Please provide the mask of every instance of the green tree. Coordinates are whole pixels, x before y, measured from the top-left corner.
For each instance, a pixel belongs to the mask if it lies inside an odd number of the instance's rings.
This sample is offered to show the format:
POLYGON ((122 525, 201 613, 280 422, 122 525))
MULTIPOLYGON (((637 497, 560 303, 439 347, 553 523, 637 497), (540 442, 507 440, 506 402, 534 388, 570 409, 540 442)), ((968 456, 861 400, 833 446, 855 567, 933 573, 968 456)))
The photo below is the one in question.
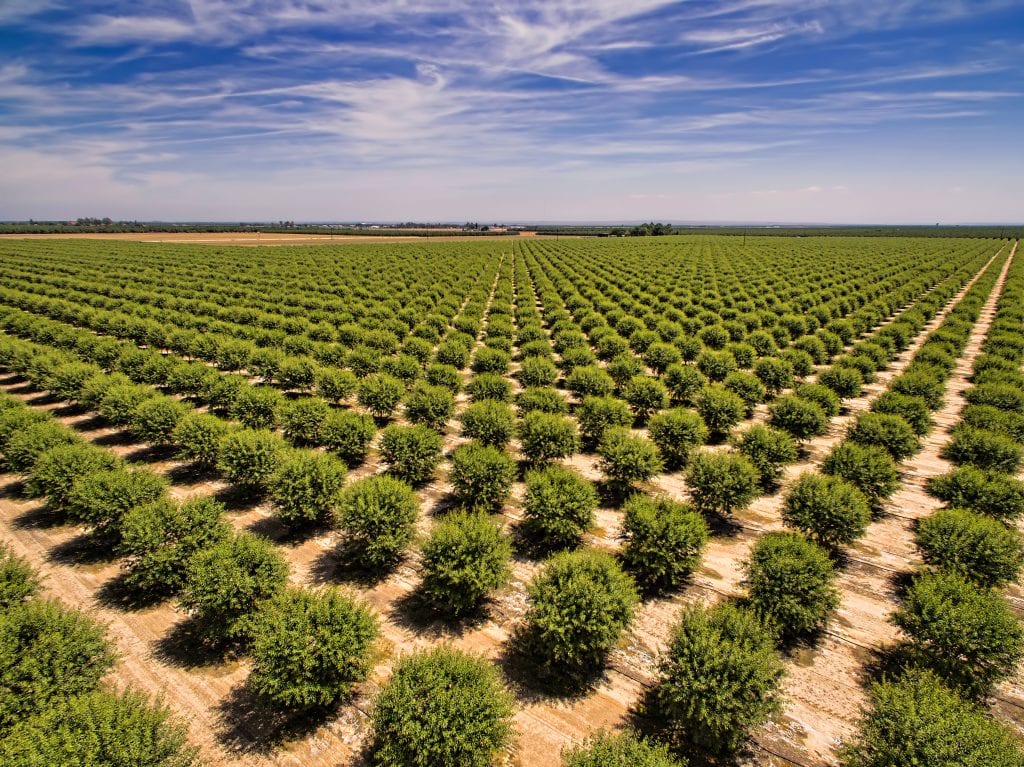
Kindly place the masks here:
POLYGON ((623 563, 639 582, 650 588, 659 589, 678 587, 698 566, 710 532, 704 519, 687 505, 664 498, 654 498, 638 494, 629 498, 624 505, 623 536, 626 542, 622 555, 623 563))
POLYGON ((691 491, 692 502, 695 508, 702 513, 727 515, 747 505, 756 497, 759 479, 757 469, 743 456, 730 453, 701 451, 693 454, 687 470, 686 479, 691 491))
POLYGON ((429 538, 422 546, 422 561, 424 572, 422 592, 432 605, 458 616, 473 609, 490 593, 506 584, 510 576, 511 544, 497 523, 485 515, 477 512, 455 511, 443 518, 434 528, 429 538))
POLYGON ((359 404, 366 408, 375 418, 387 418, 391 416, 401 399, 404 389, 402 382, 392 376, 383 373, 368 376, 361 381, 358 388, 357 396, 359 404))
POLYGON ((580 441, 575 422, 566 417, 536 411, 526 414, 521 422, 518 434, 522 453, 530 462, 542 462, 571 455, 579 450, 580 441))
POLYGON ((320 439, 324 446, 336 454, 350 466, 358 465, 364 461, 369 451, 371 443, 377 432, 376 425, 372 417, 351 411, 341 410, 333 410, 326 417, 320 428, 320 439))
POLYGON ((712 436, 719 438, 725 435, 730 429, 741 421, 744 415, 746 407, 741 397, 718 384, 713 384, 703 388, 696 396, 695 405, 697 411, 710 431, 712 436))
POLYGON ((374 764, 380 767, 490 767, 499 751, 509 743, 512 735, 511 718, 513 711, 512 698, 504 688, 497 672, 490 662, 463 653, 446 645, 402 657, 374 703, 371 716, 374 739, 371 747, 374 764))
POLYGON ((833 449, 826 458, 821 469, 824 473, 842 478, 857 487, 864 495, 873 507, 877 507, 898 488, 900 481, 898 471, 892 458, 885 449, 877 446, 867 446, 849 441, 845 441, 833 449))
POLYGON ((512 410, 506 403, 494 400, 483 400, 470 404, 459 417, 462 424, 462 434, 467 437, 498 448, 504 448, 515 434, 515 416, 512 410))
POLYGON ((359 560, 374 568, 388 566, 398 559, 412 539, 419 510, 418 498, 412 488, 401 480, 385 475, 375 475, 358 480, 344 489, 339 505, 338 522, 345 533, 348 545, 359 560))
POLYGON ((132 432, 139 440, 156 445, 173 444, 175 430, 181 421, 191 410, 188 405, 166 395, 162 395, 145 400, 137 407, 132 422, 132 432))
POLYGON ((675 409, 653 415, 648 422, 648 434, 658 448, 667 468, 674 469, 685 467, 692 450, 708 441, 709 431, 701 418, 697 413, 684 409, 675 409))
POLYGON ((191 413, 181 418, 172 435, 172 442, 179 447, 179 456, 182 460, 193 461, 202 466, 209 467, 215 466, 219 459, 219 450, 221 442, 230 428, 223 420, 207 413, 191 413))
POLYGON ((326 401, 316 397, 305 397, 288 402, 282 409, 281 418, 284 434, 289 440, 298 445, 316 445, 321 443, 321 429, 331 410, 326 401))
POLYGON ((782 517, 785 523, 802 531, 819 544, 832 549, 851 544, 864 533, 870 520, 870 505, 867 498, 854 485, 839 477, 806 472, 802 474, 786 495, 782 511, 782 517))
POLYGON ((279 435, 268 430, 238 429, 227 432, 222 439, 218 448, 218 468, 232 484, 254 489, 265 490, 269 489, 273 478, 279 469, 288 451, 287 445, 279 435))
POLYGON ((33 568, 23 559, 13 554, 11 550, 4 544, 0 542, 0 614, 22 603, 27 599, 38 594, 41 585, 39 577, 33 568))
POLYGON ((431 428, 422 425, 404 426, 393 424, 383 430, 380 442, 380 452, 388 466, 389 471, 397 477, 415 485, 425 482, 433 475, 442 457, 443 440, 439 434, 431 428))
POLYGON ((1016 580, 1024 561, 1024 544, 1018 531, 996 519, 962 509, 951 508, 940 510, 919 522, 915 534, 915 540, 925 562, 945 571, 955 572, 983 587, 999 587, 1016 580))
POLYGON ((773 427, 786 431, 795 438, 802 441, 825 433, 828 425, 828 419, 821 407, 814 402, 802 398, 796 395, 786 395, 778 398, 769 405, 769 424, 773 427))
POLYGON ((66 509, 68 516, 72 519, 92 527, 94 535, 120 538, 123 518, 134 507, 155 501, 165 494, 169 483, 165 477, 143 469, 131 470, 116 468, 109 470, 94 471, 79 478, 74 484, 69 494, 66 509))
POLYGON ((947 474, 929 480, 926 487, 928 492, 951 506, 966 508, 1003 520, 1012 520, 1024 515, 1024 482, 997 472, 986 471, 973 466, 958 467, 947 474))
POLYGON ((454 412, 455 406, 454 396, 447 388, 422 383, 417 386, 405 397, 405 410, 407 418, 413 423, 425 425, 435 430, 443 432, 448 421, 454 412))
POLYGON ((652 441, 644 437, 634 435, 627 429, 620 427, 607 429, 598 447, 601 469, 607 479, 614 484, 624 487, 647 480, 664 469, 664 465, 657 447, 652 441))
POLYGON ((634 415, 629 406, 625 401, 609 396, 585 396, 576 410, 576 417, 581 431, 584 444, 589 448, 594 448, 599 444, 607 429, 615 427, 630 427, 634 420, 634 415))
POLYGON ((331 517, 338 502, 347 472, 345 464, 333 455, 321 452, 293 449, 285 453, 276 472, 270 480, 271 493, 275 506, 275 514, 286 523, 306 523, 327 521, 331 517))
POLYGON ((777 486, 781 479, 785 466, 796 461, 798 456, 798 449, 795 440, 785 431, 767 426, 757 425, 741 433, 735 441, 736 446, 740 454, 745 456, 758 471, 760 484, 763 489, 769 490, 777 486))
POLYGON ((860 444, 881 446, 897 461, 905 460, 920 450, 921 444, 911 425, 900 416, 881 413, 861 413, 847 431, 847 439, 860 444))
POLYGON ((592 484, 573 470, 555 465, 529 471, 525 476, 526 490, 524 505, 524 524, 527 530, 545 545, 554 548, 577 546, 582 535, 593 523, 597 500, 597 494, 592 484))
POLYGON ((617 734, 601 731, 582 744, 562 753, 562 767, 684 767, 685 761, 671 757, 667 745, 656 745, 627 731, 617 734))
POLYGON ((507 454, 498 448, 472 442, 456 448, 451 455, 451 469, 449 473, 449 480, 453 486, 455 495, 462 503, 471 508, 486 511, 498 510, 509 494, 516 476, 516 462, 507 454))
POLYGON ((31 497, 45 496, 48 504, 52 509, 64 509, 76 480, 81 476, 97 471, 116 469, 120 464, 120 460, 111 453, 90 443, 76 442, 51 448, 39 455, 25 484, 25 493, 31 497))

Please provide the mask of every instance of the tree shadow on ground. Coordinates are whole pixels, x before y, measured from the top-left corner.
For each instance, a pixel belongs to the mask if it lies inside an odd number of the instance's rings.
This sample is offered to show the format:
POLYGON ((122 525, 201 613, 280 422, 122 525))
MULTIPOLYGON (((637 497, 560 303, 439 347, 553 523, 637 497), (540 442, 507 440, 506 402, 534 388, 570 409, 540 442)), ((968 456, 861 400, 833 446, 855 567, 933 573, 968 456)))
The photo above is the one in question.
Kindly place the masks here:
POLYGON ((229 641, 211 641, 209 633, 206 628, 196 616, 186 616, 171 627, 167 634, 153 642, 152 649, 153 657, 165 664, 188 670, 221 665, 237 660, 240 649, 237 643, 229 641))
POLYGON ((242 684, 234 688, 224 700, 217 706, 218 722, 216 737, 225 748, 235 753, 266 755, 280 748, 287 743, 308 736, 337 715, 339 704, 318 708, 295 711, 284 711, 270 706, 246 685, 242 684))
POLYGON ((360 558, 359 551, 343 543, 333 549, 323 552, 311 565, 309 578, 315 583, 324 584, 346 583, 364 588, 373 588, 388 578, 400 564, 400 560, 387 567, 370 567, 360 558))
POLYGON ((75 566, 84 566, 114 563, 117 559, 116 542, 105 536, 98 536, 92 533, 83 533, 53 547, 49 552, 47 558, 52 563, 75 566))
POLYGON ((579 668, 554 668, 539 661, 533 649, 535 645, 528 628, 522 627, 510 636, 496 662, 509 684, 510 689, 520 703, 527 704, 556 700, 568 703, 584 698, 594 690, 597 685, 607 677, 604 661, 579 668))
POLYGON ((395 610, 391 616, 396 625, 410 632, 418 638, 426 638, 431 640, 454 639, 482 626, 488 621, 487 600, 483 601, 473 609, 463 613, 455 614, 439 609, 430 602, 420 590, 416 589, 400 597, 395 603, 395 610))
POLYGON ((141 611, 160 604, 164 602, 169 598, 169 594, 143 590, 128 583, 126 573, 121 572, 104 583, 96 592, 96 601, 103 606, 113 609, 129 612, 141 611))

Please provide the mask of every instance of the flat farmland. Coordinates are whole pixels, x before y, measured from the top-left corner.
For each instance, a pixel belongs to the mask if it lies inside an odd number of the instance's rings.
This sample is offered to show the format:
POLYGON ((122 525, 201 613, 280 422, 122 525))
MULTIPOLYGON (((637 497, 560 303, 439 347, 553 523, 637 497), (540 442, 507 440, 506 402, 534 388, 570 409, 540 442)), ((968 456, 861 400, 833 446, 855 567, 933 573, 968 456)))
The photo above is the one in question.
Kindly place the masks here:
MULTIPOLYGON (((601 730, 635 728, 694 760, 703 754, 711 724, 682 724, 663 705, 673 637, 698 607, 736 606, 755 617, 778 673, 767 697, 776 702, 741 731, 730 757, 738 764, 819 767, 841 763, 841 744, 856 739, 880 672, 922 664, 898 653, 914 637, 893 622, 917 573, 943 569, 918 541, 918 523, 955 504, 936 493, 934 480, 966 466, 993 468, 963 446, 964 419, 997 416, 964 408, 983 401, 973 388, 1014 387, 1020 375, 1020 301, 1024 272, 1014 241, 992 239, 680 236, 614 239, 476 238, 457 241, 307 238, 299 248, 286 236, 137 237, 0 239, 0 539, 43 576, 43 593, 101 622, 118 657, 102 684, 159 696, 210 765, 360 765, 375 759, 371 712, 400 660, 446 644, 486 660, 512 695, 512 735, 494 759, 523 767, 556 767, 564 751, 601 730), (117 460, 115 472, 154 474, 159 498, 175 507, 210 498, 227 535, 258 539, 285 568, 277 588, 318 595, 337 589, 366 606, 379 626, 360 679, 316 710, 275 703, 257 688, 259 642, 245 632, 215 635, 191 599, 205 544, 179 563, 180 583, 138 589, 141 555, 122 541, 126 514, 88 516, 40 489, 38 468, 67 443, 89 445, 117 460), (633 599, 582 664, 569 651, 596 631, 563 615, 560 630, 538 634, 540 583, 565 558, 589 556, 621 576, 633 599), (452 518, 489 524, 509 555, 505 572, 464 615, 452 615, 431 568, 452 518), (345 500, 379 476, 402 484, 416 503, 388 562, 367 565, 384 532, 362 533, 345 500), (800 546, 824 563, 825 605, 803 630, 796 622, 813 598, 779 581, 766 591, 759 563, 770 543, 800 546), (843 484, 863 511, 848 536, 791 513, 801 492, 815 482, 843 484), (18 437, 15 412, 65 436, 36 445, 18 437), (683 519, 696 534, 685 559, 668 521, 683 519), (876 462, 859 474, 840 459, 860 450, 876 462), (233 452, 247 440, 260 441, 261 464, 233 452), (200 423, 214 437, 204 448, 185 426, 200 423), (978 373, 997 369, 1006 375, 987 384, 978 373), (554 652, 564 635, 575 637, 561 656, 554 652)), ((1013 659, 977 698, 987 715, 1019 736, 1024 728, 1024 677, 1013 659)), ((996 470, 1007 483, 1020 475, 1020 430, 986 424, 1010 455, 996 470)), ((1024 599, 1015 574, 985 591, 1017 616, 1024 599)), ((244 607, 251 618, 275 603, 271 593, 244 607)), ((85 471, 69 478, 70 496, 90 481, 85 471)), ((1021 508, 1002 515, 1014 536, 1021 508)))

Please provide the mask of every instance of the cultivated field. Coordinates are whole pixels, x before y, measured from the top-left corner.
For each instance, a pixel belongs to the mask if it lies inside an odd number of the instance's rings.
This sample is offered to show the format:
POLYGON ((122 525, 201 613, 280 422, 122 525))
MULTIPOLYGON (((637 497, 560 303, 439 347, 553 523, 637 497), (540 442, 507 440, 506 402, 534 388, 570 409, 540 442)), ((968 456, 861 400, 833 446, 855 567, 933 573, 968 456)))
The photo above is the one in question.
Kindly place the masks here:
MULTIPOLYGON (((668 725, 644 707, 661 683, 670 638, 686 606, 739 601, 766 623, 781 670, 777 709, 754 725, 735 757, 741 765, 838 765, 840 743, 856 737, 871 684, 909 635, 888 620, 906 601, 913 574, 938 562, 916 543, 916 524, 948 505, 927 483, 965 464, 1017 476, 1022 428, 1010 419, 967 425, 1000 438, 1011 455, 997 466, 964 445, 962 419, 995 414, 963 410, 969 402, 1016 412, 970 391, 1018 383, 1024 350, 1019 317, 1024 269, 1013 242, 986 239, 673 237, 608 240, 538 238, 333 244, 325 237, 293 249, 285 235, 263 235, 259 243, 203 235, 172 243, 140 238, 0 240, 0 388, 8 398, 0 411, 0 539, 44 576, 43 592, 104 623, 119 656, 106 681, 161 696, 209 765, 350 765, 368 758, 369 712, 401 656, 445 643, 489 659, 514 695, 514 734, 502 758, 521 767, 559 766, 562 750, 600 730, 635 726, 657 737, 668 725), (165 479, 159 493, 177 502, 215 497, 230 528, 268 539, 287 566, 287 583, 312 591, 338 585, 367 604, 380 623, 368 674, 348 696, 313 714, 271 704, 247 683, 255 662, 246 641, 210 642, 173 588, 158 597, 130 586, 139 560, 116 545, 124 515, 89 517, 26 484, 45 455, 73 438, 165 479), (590 663, 540 662, 527 638, 536 619, 529 586, 562 549, 605 551, 638 585, 639 602, 590 663), (423 543, 461 505, 491 517, 512 545, 510 577, 464 617, 437 611, 424 587, 423 543), (372 568, 338 492, 304 477, 304 505, 280 488, 286 461, 305 467, 313 454, 335 455, 345 489, 381 473, 409 482, 418 504, 413 535, 390 564, 372 568), (759 597, 751 562, 769 541, 797 538, 825 561, 833 602, 803 631, 786 611, 785 583, 759 597), (643 495, 687 503, 686 523, 705 531, 688 566, 677 549, 669 577, 640 555, 642 532, 629 515, 643 495), (810 475, 839 483, 856 495, 862 517, 844 538, 819 517, 801 522, 787 510, 810 475), (539 469, 564 466, 595 502, 577 521, 568 518, 564 496, 542 507, 539 469), (47 415, 70 435, 13 450, 28 424, 5 430, 2 420, 23 406, 47 415), (215 441, 206 451, 179 427, 199 412, 215 441), (261 459, 234 459, 224 440, 261 439, 261 459), (859 450, 875 461, 849 469, 837 457, 859 450), (481 442, 491 451, 471 461, 465 446, 481 442)), ((1018 668, 996 676, 977 700, 1014 732, 1024 731, 1024 678, 1018 668)), ((1019 615, 1024 595, 1013 578, 994 592, 1019 615)), ((675 531, 665 527, 646 543, 663 551, 675 531)), ((674 734, 682 754, 693 753, 691 733, 674 734)), ((1001 515, 1012 525, 1022 507, 1001 515)))

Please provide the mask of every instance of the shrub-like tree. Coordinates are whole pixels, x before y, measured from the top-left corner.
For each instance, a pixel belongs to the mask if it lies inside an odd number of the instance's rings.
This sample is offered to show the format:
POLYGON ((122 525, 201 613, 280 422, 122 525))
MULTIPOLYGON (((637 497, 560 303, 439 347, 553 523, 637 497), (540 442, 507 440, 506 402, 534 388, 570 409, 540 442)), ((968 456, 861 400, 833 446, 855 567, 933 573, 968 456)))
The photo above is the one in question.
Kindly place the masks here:
POLYGON ((595 365, 575 367, 566 379, 566 387, 578 398, 590 396, 602 397, 610 395, 615 388, 615 381, 605 370, 595 365))
POLYGON ((543 357, 531 357, 522 361, 517 376, 522 387, 543 387, 552 386, 558 378, 558 369, 550 360, 543 357))
POLYGON ((405 412, 407 417, 412 423, 421 424, 442 432, 454 412, 455 402, 453 394, 447 388, 421 383, 408 394, 405 401, 405 412))
POLYGON ((369 609, 334 586, 317 593, 302 589, 285 589, 263 604, 253 621, 251 651, 254 665, 246 684, 274 707, 302 710, 327 706, 352 694, 353 685, 363 681, 370 671, 372 646, 378 635, 377 621, 369 609))
POLYGON ((365 460, 372 441, 377 432, 376 425, 372 417, 367 415, 345 410, 333 410, 325 418, 320 429, 320 440, 324 446, 336 454, 351 467, 365 460))
POLYGON ((316 367, 313 361, 307 357, 292 356, 283 358, 279 365, 276 378, 284 390, 308 390, 314 385, 316 374, 316 367))
POLYGON ((240 389, 234 399, 230 409, 230 416, 249 429, 274 429, 279 425, 281 412, 285 402, 284 398, 279 390, 268 386, 245 386, 240 389))
POLYGON ((864 533, 870 520, 870 506, 867 498, 853 484, 839 477, 806 472, 801 475, 795 484, 786 495, 782 512, 784 523, 800 530, 817 543, 832 549, 851 544, 864 533))
POLYGON ((429 538, 422 546, 422 560, 424 571, 422 592, 432 605, 455 615, 460 615, 475 608, 490 593, 506 584, 510 576, 511 545, 498 524, 483 513, 456 511, 448 515, 435 526, 429 538))
POLYGON ((704 350, 697 355, 696 362, 697 368, 710 380, 716 382, 723 381, 728 374, 737 369, 736 359, 727 351, 704 350))
POLYGON ((137 408, 132 421, 132 434, 141 440, 156 445, 165 445, 173 443, 175 430, 183 418, 190 412, 191 408, 186 404, 166 395, 161 395, 143 401, 137 408))
POLYGON ((524 525, 529 532, 546 545, 553 548, 577 546, 583 533, 592 525, 597 504, 597 494, 592 484, 574 471, 560 466, 549 466, 526 473, 526 494, 524 502, 524 525))
POLYGON ((647 365, 659 375, 663 374, 671 365, 680 363, 682 359, 681 353, 674 345, 662 342, 652 343, 645 351, 643 357, 647 365))
POLYGON ((212 640, 249 638, 253 617, 262 604, 282 590, 287 580, 288 566, 281 554, 264 538, 248 533, 238 533, 196 553, 189 562, 180 599, 181 605, 197 617, 212 640))
POLYGON ((858 415, 854 423, 848 429, 847 438, 854 442, 866 445, 877 445, 885 449, 897 461, 905 460, 920 450, 921 444, 912 427, 901 416, 869 412, 858 415))
POLYGON ((890 390, 899 393, 911 396, 919 396, 926 400, 931 411, 937 410, 942 404, 945 392, 945 387, 943 379, 924 371, 909 370, 893 380, 890 384, 890 390))
POLYGON ((232 484, 255 489, 266 490, 271 487, 271 480, 278 470, 288 450, 286 443, 279 435, 268 430, 236 429, 225 434, 218 448, 218 468, 232 484))
POLYGON ((656 412, 666 407, 669 403, 668 392, 664 384, 659 379, 640 375, 632 377, 623 388, 623 397, 629 404, 639 422, 646 423, 649 417, 656 412))
POLYGON ((504 402, 495 400, 483 400, 470 404, 459 417, 462 424, 462 434, 483 444, 503 448, 508 444, 515 432, 515 416, 511 408, 504 402))
POLYGON ((161 705, 152 703, 142 694, 130 691, 118 693, 101 690, 77 697, 17 724, 7 739, 0 741, 0 761, 8 767, 35 767, 39 765, 102 765, 106 767, 199 767, 196 749, 188 745, 185 727, 171 719, 170 711, 161 705))
POLYGON ((92 472, 117 468, 121 461, 113 454, 108 451, 89 443, 75 442, 51 448, 40 454, 33 465, 28 479, 25 484, 25 494, 31 497, 45 496, 48 504, 51 508, 60 510, 64 508, 74 483, 79 477, 92 472))
POLYGON ((797 444, 791 435, 783 430, 765 426, 757 425, 741 433, 735 442, 740 454, 744 455, 758 471, 761 487, 766 490, 776 487, 781 479, 785 466, 796 461, 798 454, 797 444))
POLYGON ((462 377, 457 369, 449 365, 438 364, 428 365, 425 371, 425 380, 431 385, 444 387, 454 394, 458 394, 462 388, 462 377))
POLYGON ((386 418, 390 417, 400 402, 404 389, 402 382, 393 376, 383 373, 366 376, 359 384, 357 395, 359 404, 368 410, 375 418, 386 418))
POLYGON ((122 522, 119 552, 128 558, 124 563, 126 584, 140 591, 152 594, 174 594, 184 585, 188 563, 196 553, 216 545, 229 537, 231 528, 223 518, 223 505, 208 497, 194 498, 179 504, 165 497, 133 508, 125 516, 122 522))
POLYGON ((584 743, 564 752, 562 756, 562 767, 683 767, 685 762, 672 757, 666 744, 656 745, 628 731, 616 734, 601 731, 584 743))
POLYGON ((221 419, 209 414, 192 412, 186 415, 179 421, 172 436, 172 442, 179 447, 179 457, 205 467, 213 467, 218 463, 220 446, 230 427, 221 419))
POLYGON ((518 434, 522 453, 526 459, 532 462, 542 462, 571 455, 580 449, 580 440, 575 422, 566 417, 535 411, 525 415, 520 424, 518 434))
POLYGON ((315 445, 321 443, 321 429, 331 410, 326 401, 317 397, 305 397, 288 402, 281 410, 281 420, 285 436, 294 443, 300 445, 315 445))
POLYGON ((785 395, 774 400, 769 406, 769 422, 771 426, 786 431, 798 440, 805 440, 825 433, 828 425, 828 419, 821 407, 814 402, 802 398, 796 395, 785 395))
POLYGON ((867 498, 873 507, 878 507, 882 501, 894 492, 899 485, 899 475, 893 459, 885 449, 877 446, 867 446, 849 441, 845 441, 833 449, 824 461, 822 468, 824 473, 843 478, 858 488, 867 498))
POLYGON ((95 471, 80 477, 74 484, 68 496, 66 511, 70 518, 81 523, 91 526, 95 535, 119 538, 121 533, 121 525, 126 514, 136 506, 153 502, 164 495, 169 484, 166 478, 146 470, 127 470, 123 468, 95 471))
POLYGON ((738 395, 744 401, 745 411, 745 417, 751 417, 757 404, 764 402, 767 397, 767 390, 757 377, 750 373, 739 371, 735 371, 726 376, 723 385, 726 389, 738 395))
POLYGON ((1010 674, 1024 653, 1024 630, 1001 595, 988 589, 979 589, 957 573, 920 573, 904 595, 903 604, 889 619, 909 636, 912 653, 925 665, 933 669, 945 680, 973 697, 984 697, 990 693, 995 684, 1010 674))
POLYGON ((386 567, 398 559, 412 539, 420 505, 411 486, 400 480, 386 475, 377 475, 360 479, 344 489, 339 506, 338 521, 346 535, 347 543, 357 557, 371 567, 386 567))
POLYGON ((304 450, 290 450, 285 453, 278 468, 269 483, 275 506, 275 514, 285 522, 301 524, 329 520, 338 502, 347 472, 343 462, 331 454, 304 450))
POLYGON ((1015 473, 1020 465, 1024 449, 1020 443, 1010 437, 988 430, 961 424, 954 429, 951 441, 943 448, 942 456, 958 464, 968 464, 984 469, 1010 474, 1015 473))
POLYGON ((653 416, 648 423, 648 433, 658 449, 668 469, 677 469, 685 466, 693 449, 706 442, 709 435, 708 429, 699 415, 695 412, 683 409, 673 409, 653 416))
POLYGON ((700 563, 702 552, 710 532, 704 519, 687 505, 664 498, 652 498, 638 493, 627 500, 624 507, 623 533, 626 543, 622 556, 624 564, 639 582, 650 588, 658 589, 673 588, 682 583, 700 563))
POLYGON ((669 390, 670 398, 674 404, 688 406, 693 405, 696 396, 708 382, 707 378, 695 365, 670 365, 666 370, 663 376, 664 381, 669 390))
POLYGON ((986 471, 973 466, 963 466, 955 469, 945 475, 933 478, 926 483, 928 492, 951 506, 966 508, 998 519, 1011 520, 1024 515, 1024 482, 997 472, 986 471))
POLYGON ((139 384, 119 384, 110 387, 105 391, 97 409, 102 417, 115 426, 126 426, 131 424, 139 405, 146 400, 157 396, 156 392, 152 387, 139 384))
POLYGON ((628 404, 623 400, 609 396, 586 396, 577 408, 576 415, 584 442, 588 448, 595 448, 602 438, 606 430, 613 427, 628 427, 634 422, 634 415, 628 404))
POLYGON ((568 412, 568 404, 564 397, 555 388, 541 387, 527 387, 516 396, 516 405, 521 416, 534 410, 556 414, 563 414, 568 412))
POLYGON ((902 417, 910 426, 916 435, 923 436, 931 429, 931 413, 927 402, 924 398, 891 391, 886 391, 872 403, 871 408, 872 412, 902 417))
POLYGON ((373 733, 372 753, 374 764, 380 767, 490 767, 499 751, 509 742, 511 735, 512 698, 504 688, 495 667, 485 659, 472 657, 446 645, 403 657, 375 701, 371 714, 373 733))
POLYGON ((517 467, 513 458, 498 448, 474 442, 457 447, 451 456, 451 468, 449 479, 453 486, 456 497, 469 508, 484 511, 493 511, 498 509, 508 496, 516 476, 517 467))
POLYGON ((832 418, 840 413, 842 406, 841 397, 832 389, 819 383, 802 383, 794 389, 794 394, 803 399, 817 404, 825 414, 827 418, 832 418))
POLYGON ((618 427, 607 429, 598 447, 600 469, 611 483, 624 487, 647 480, 664 469, 664 464, 657 447, 652 441, 644 437, 633 435, 628 429, 618 427))
POLYGON ((380 443, 380 451, 392 474, 414 485, 426 482, 433 474, 442 457, 443 440, 437 432, 424 425, 404 426, 393 424, 383 430, 380 443))
POLYGON ((39 577, 35 571, 25 560, 13 554, 6 545, 0 542, 0 614, 19 605, 29 598, 38 594, 41 585, 39 577))
POLYGON ((607 653, 619 639, 630 622, 639 599, 634 583, 609 554, 591 549, 560 553, 551 557, 529 586, 530 608, 527 614, 523 645, 539 663, 552 670, 571 673, 592 670, 601 666, 607 653))
POLYGON ((833 366, 821 372, 818 378, 819 383, 833 390, 843 399, 848 399, 858 397, 863 389, 863 377, 860 372, 854 369, 837 365, 833 366))
POLYGON ((749 504, 756 496, 760 478, 757 470, 746 457, 730 453, 701 451, 693 454, 687 469, 686 479, 689 486, 693 505, 700 513, 727 515, 749 504))
POLYGON ((824 626, 830 614, 839 605, 839 595, 834 583, 836 573, 833 565, 825 551, 799 533, 775 532, 762 536, 757 542, 745 567, 749 601, 754 612, 784 639, 788 640, 812 633, 824 626))
POLYGON ((0 733, 5 732, 19 720, 46 711, 75 696, 93 690, 115 661, 115 655, 102 626, 82 613, 65 608, 58 601, 33 599, 9 608, 0 614, 0 733))
POLYGON ((477 402, 484 400, 494 400, 506 402, 512 399, 512 383, 502 375, 491 373, 481 373, 474 376, 466 388, 472 402, 477 402))
POLYGON ((3 448, 3 457, 9 471, 21 474, 30 473, 37 459, 45 452, 58 446, 72 444, 81 440, 72 430, 53 420, 47 419, 28 422, 19 430, 11 434, 3 448))
POLYGON ((980 586, 987 587, 1000 587, 1016 579, 1024 562, 1024 544, 1018 531, 995 519, 963 509, 950 508, 941 510, 918 522, 915 539, 925 562, 946 571, 956 572, 980 586))
POLYGON ((750 729, 765 722, 781 708, 779 689, 783 666, 770 634, 754 614, 728 601, 713 608, 691 607, 685 610, 671 638, 668 650, 660 665, 661 679, 654 691, 654 709, 666 722, 665 734, 680 744, 689 744, 711 754, 735 751, 745 740, 750 729))
POLYGON ((695 408, 714 437, 722 437, 734 426, 742 420, 746 408, 742 398, 718 384, 713 384, 703 388, 696 397, 695 408))
POLYGON ((777 396, 784 390, 794 387, 794 379, 792 367, 788 362, 776 357, 763 357, 754 362, 753 373, 763 385, 770 396, 777 396))
POLYGON ((346 399, 357 389, 358 379, 352 371, 334 367, 323 367, 318 370, 315 377, 316 392, 325 400, 336 403, 346 399))
POLYGON ((479 373, 504 374, 508 371, 511 360, 510 355, 506 352, 499 349, 484 346, 479 349, 474 356, 471 368, 475 373, 479 373))
POLYGON ((55 397, 64 401, 72 401, 76 400, 83 386, 88 379, 102 372, 96 365, 86 362, 70 362, 60 365, 54 369, 49 378, 49 391, 55 397))
POLYGON ((1018 739, 980 708, 966 701, 946 686, 931 671, 911 670, 902 676, 873 685, 870 691, 871 708, 866 712, 857 737, 842 748, 841 756, 846 767, 891 767, 895 765, 943 765, 947 767, 1019 767, 1024 759, 1018 739))
POLYGON ((969 403, 989 405, 1007 411, 1024 412, 1024 392, 1017 386, 1006 383, 980 383, 965 392, 964 396, 969 403))

